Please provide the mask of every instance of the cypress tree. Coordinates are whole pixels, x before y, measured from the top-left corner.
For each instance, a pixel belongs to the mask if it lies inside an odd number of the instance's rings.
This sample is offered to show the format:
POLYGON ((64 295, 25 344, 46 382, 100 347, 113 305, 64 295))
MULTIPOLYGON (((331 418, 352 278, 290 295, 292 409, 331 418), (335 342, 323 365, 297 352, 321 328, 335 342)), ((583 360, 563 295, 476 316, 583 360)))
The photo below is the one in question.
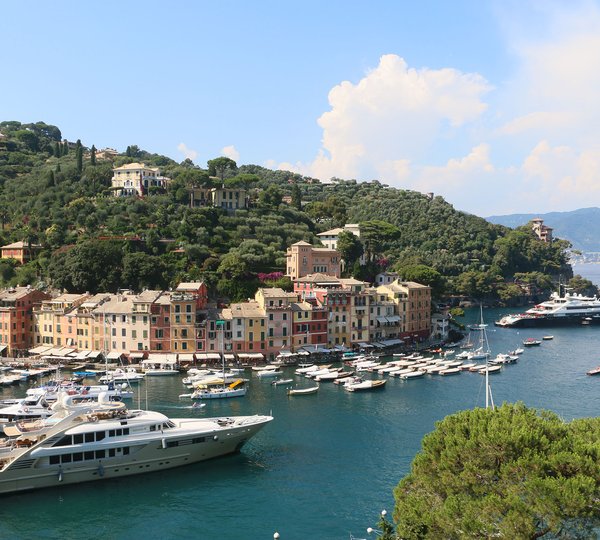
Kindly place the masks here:
POLYGON ((90 161, 92 166, 95 166, 96 164, 96 150, 95 145, 92 145, 90 153, 90 161))
POLYGON ((66 140, 63 143, 63 154, 64 156, 68 155, 69 152, 68 143, 66 140))
POLYGON ((131 157, 131 147, 129 146, 127 146, 126 151, 126 155, 127 157, 131 157))
POLYGON ((61 152, 58 141, 57 143, 56 141, 54 144, 54 156, 58 158, 61 156, 61 152))
POLYGON ((83 149, 80 145, 76 150, 77 171, 81 174, 83 167, 83 149))
POLYGON ((55 184, 55 176, 53 171, 51 170, 49 170, 47 176, 47 187, 53 187, 55 184))

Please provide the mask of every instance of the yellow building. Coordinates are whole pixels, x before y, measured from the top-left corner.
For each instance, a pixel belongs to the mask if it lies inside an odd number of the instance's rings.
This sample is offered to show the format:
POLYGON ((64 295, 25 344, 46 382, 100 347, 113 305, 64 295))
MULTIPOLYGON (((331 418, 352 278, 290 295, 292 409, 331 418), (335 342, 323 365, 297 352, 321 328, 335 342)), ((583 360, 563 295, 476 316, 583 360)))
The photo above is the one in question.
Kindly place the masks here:
POLYGON ((77 341, 77 325, 76 308, 81 304, 90 296, 88 293, 82 294, 68 294, 66 293, 49 300, 43 300, 41 304, 33 309, 35 343, 38 345, 50 345, 58 347, 71 346, 75 348, 77 341))

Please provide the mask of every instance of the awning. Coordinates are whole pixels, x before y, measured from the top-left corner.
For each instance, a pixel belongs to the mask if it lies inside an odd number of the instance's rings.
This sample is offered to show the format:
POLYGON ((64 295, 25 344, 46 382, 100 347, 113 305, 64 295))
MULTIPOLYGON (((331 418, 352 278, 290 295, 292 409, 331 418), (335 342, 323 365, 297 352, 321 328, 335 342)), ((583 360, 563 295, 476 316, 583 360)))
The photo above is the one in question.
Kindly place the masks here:
POLYGON ((142 352, 133 352, 129 354, 129 358, 132 359, 143 359, 143 358, 145 354, 142 350, 142 352))
POLYGON ((52 348, 50 347, 45 345, 41 345, 27 351, 31 354, 35 355, 44 353, 52 348))
POLYGON ((201 361, 212 360, 220 360, 221 356, 217 353, 196 353, 196 356, 197 360, 201 361))
POLYGON ((386 340, 381 340, 381 343, 383 347, 388 347, 403 344, 404 342, 403 340, 399 339, 388 339, 386 340))
POLYGON ((224 358, 227 360, 235 360, 235 354, 226 353, 228 354, 224 354, 224 358))
POLYGON ((0 345, 0 353, 1 353, 5 350, 6 350, 8 346, 6 345, 0 345))
POLYGON ((399 317, 401 316, 395 315, 391 316, 389 316, 388 315, 387 320, 392 323, 399 322, 400 322, 401 318, 399 317))
POLYGON ((78 360, 83 360, 87 358, 91 351, 87 350, 84 350, 79 352, 75 355, 75 358, 78 360))
POLYGON ((122 355, 123 354, 115 351, 110 351, 106 356, 107 360, 117 360, 121 358, 122 355))
POLYGON ((239 353, 237 358, 244 359, 264 359, 264 355, 261 353, 239 353))
POLYGON ((388 321, 389 320, 385 317, 377 317, 376 320, 381 324, 386 324, 388 321))
POLYGON ((355 344, 360 348, 365 348, 363 349, 372 348, 374 347, 372 344, 364 342, 359 342, 355 344))
POLYGON ((87 358, 92 359, 96 359, 103 354, 101 353, 103 352, 99 351, 93 350, 88 352, 87 358))
POLYGON ((182 353, 184 354, 179 354, 179 360, 188 362, 190 361, 194 361, 194 354, 192 353, 182 353))

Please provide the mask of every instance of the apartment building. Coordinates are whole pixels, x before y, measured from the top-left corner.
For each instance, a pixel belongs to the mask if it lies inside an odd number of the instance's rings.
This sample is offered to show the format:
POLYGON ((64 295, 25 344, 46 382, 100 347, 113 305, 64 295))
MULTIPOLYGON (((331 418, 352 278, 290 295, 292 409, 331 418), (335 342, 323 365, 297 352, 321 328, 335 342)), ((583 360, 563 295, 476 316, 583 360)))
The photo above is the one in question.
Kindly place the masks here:
POLYGON ((287 270, 286 275, 290 277, 292 280, 312 274, 319 273, 339 277, 341 269, 341 260, 339 252, 337 250, 324 247, 315 247, 303 240, 292 245, 286 252, 287 270))
POLYGON ((30 287, 14 287, 0 291, 0 354, 11 356, 15 356, 24 352, 34 345, 34 322, 33 311, 41 302, 51 297, 46 293, 30 287))

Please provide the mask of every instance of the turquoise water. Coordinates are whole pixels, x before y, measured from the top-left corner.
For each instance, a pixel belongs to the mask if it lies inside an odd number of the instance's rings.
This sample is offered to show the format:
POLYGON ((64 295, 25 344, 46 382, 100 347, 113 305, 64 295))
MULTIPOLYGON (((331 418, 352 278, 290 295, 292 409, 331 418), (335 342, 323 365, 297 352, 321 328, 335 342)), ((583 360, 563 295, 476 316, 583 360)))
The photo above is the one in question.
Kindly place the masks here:
MULTIPOLYGON (((176 399, 184 391, 180 377, 153 378, 139 386, 142 407, 147 393, 149 407, 173 416, 199 416, 271 413, 276 419, 248 444, 240 454, 169 471, 76 486, 66 486, 0 498, 0 538, 84 538, 137 539, 180 538, 271 539, 276 530, 282 539, 342 539, 367 537, 366 528, 375 524, 381 509, 393 509, 393 488, 407 471, 424 435, 433 429, 435 422, 455 411, 484 405, 484 376, 467 372, 453 377, 427 376, 409 382, 391 378, 382 392, 351 394, 330 383, 322 384, 318 394, 288 398, 283 387, 275 387, 247 373, 251 379, 249 393, 245 398, 210 402, 200 410, 187 409, 189 402, 176 399)), ((490 376, 495 402, 522 400, 527 406, 552 409, 566 419, 598 415, 600 377, 587 377, 584 372, 600 363, 598 348, 600 327, 579 327, 523 330, 494 328, 492 322, 507 310, 484 311, 491 348, 494 354, 516 348, 526 337, 541 337, 551 332, 556 337, 524 352, 518 364, 506 366, 500 374, 490 376)), ((0 395, 24 394, 24 387, 16 387, 0 395)), ((478 312, 468 313, 465 322, 475 322, 478 312)), ((309 384, 298 377, 299 384, 309 384)))

